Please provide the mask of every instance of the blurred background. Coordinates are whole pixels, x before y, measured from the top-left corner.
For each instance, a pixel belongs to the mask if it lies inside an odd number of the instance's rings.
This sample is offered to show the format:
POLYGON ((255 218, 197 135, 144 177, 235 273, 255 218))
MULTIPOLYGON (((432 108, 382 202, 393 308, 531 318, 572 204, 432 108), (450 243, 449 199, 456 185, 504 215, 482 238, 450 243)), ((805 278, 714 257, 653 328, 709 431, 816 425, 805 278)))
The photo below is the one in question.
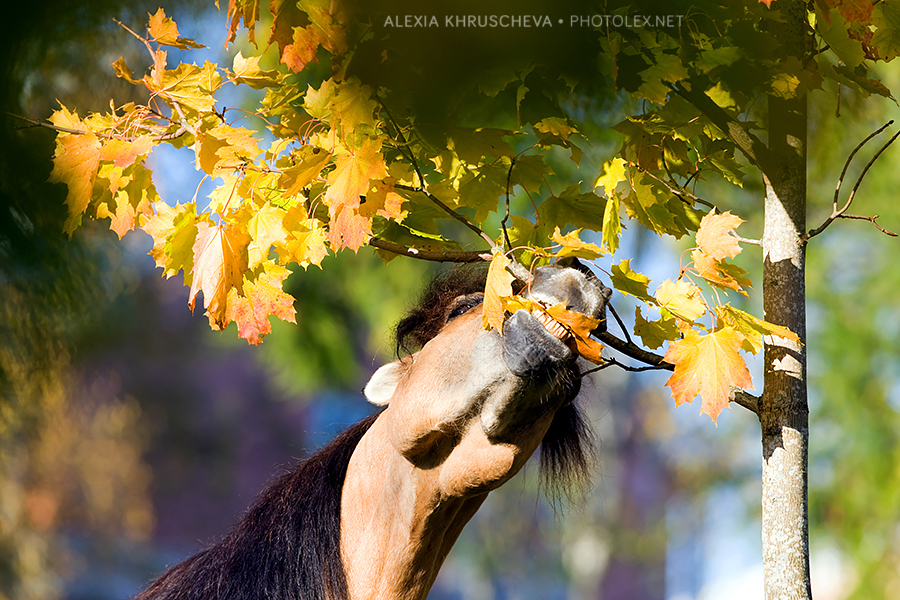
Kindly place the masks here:
MULTIPOLYGON (((65 186, 49 184, 54 132, 29 126, 8 114, 46 119, 60 102, 82 114, 134 99, 135 87, 116 79, 109 64, 122 55, 131 66, 144 65, 143 48, 112 22, 113 16, 137 29, 162 4, 184 35, 208 44, 210 59, 227 64, 242 42, 224 51, 225 19, 209 2, 70 2, 9 5, 0 48, 2 123, 0 146, 0 599, 126 599, 166 568, 224 533, 276 471, 322 446, 336 432, 372 411, 358 391, 393 351, 389 332, 435 267, 399 259, 387 266, 366 251, 327 258, 323 269, 294 274, 286 284, 297 300, 297 325, 274 323, 275 332, 258 348, 248 347, 232 330, 210 332, 205 316, 187 311, 187 291, 178 279, 162 280, 149 255, 149 236, 130 232, 120 243, 104 223, 89 223, 68 240, 63 234, 65 186)), ((739 407, 723 412, 716 427, 692 405, 675 410, 660 375, 605 370, 581 398, 598 435, 598 454, 592 487, 570 499, 549 500, 539 489, 536 463, 491 496, 456 544, 430 596, 436 600, 759 598, 762 588, 759 530, 760 426, 753 415, 739 407)), ((900 271, 896 263, 898 242, 859 222, 841 222, 813 242, 809 254, 809 336, 811 400, 810 500, 814 591, 819 599, 900 597, 900 271)), ((842 163, 857 142, 897 113, 896 103, 854 96, 828 86, 811 97, 810 224, 826 218, 842 163)), ((858 195, 859 211, 878 215, 887 229, 900 230, 900 203, 895 202, 897 149, 892 149, 873 167, 858 195)), ((188 153, 154 151, 156 188, 169 203, 189 201, 199 181, 188 153)), ((641 235, 631 226, 622 251, 657 283, 677 267, 682 246, 641 235)), ((709 185, 702 194, 748 218, 741 235, 759 237, 761 188, 749 178, 743 191, 709 185)), ((620 121, 627 103, 615 97, 586 103, 597 130, 620 121)), ((617 142, 607 133, 581 164, 590 182, 617 142)), ((751 246, 739 257, 757 282, 757 256, 751 246)), ((613 300, 620 315, 634 314, 626 299, 618 294, 613 300)), ((900 89, 896 68, 884 74, 888 87, 900 89)), ((761 315, 758 289, 745 307, 761 315)), ((759 362, 750 369, 761 386, 759 362)))

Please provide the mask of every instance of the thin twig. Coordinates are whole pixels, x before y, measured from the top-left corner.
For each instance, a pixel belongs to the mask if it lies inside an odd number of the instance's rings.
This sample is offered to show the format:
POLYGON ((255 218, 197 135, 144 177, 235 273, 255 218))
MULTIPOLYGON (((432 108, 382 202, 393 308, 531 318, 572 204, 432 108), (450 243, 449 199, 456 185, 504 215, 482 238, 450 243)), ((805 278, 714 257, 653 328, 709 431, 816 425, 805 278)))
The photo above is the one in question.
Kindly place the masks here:
POLYGON ((444 211, 450 216, 457 220, 484 239, 492 248, 496 247, 496 243, 483 231, 475 225, 464 216, 456 212, 431 193, 425 187, 414 187, 401 184, 395 184, 394 188, 424 194, 433 203, 444 211))
POLYGON ((802 239, 804 243, 813 237, 821 233, 838 218, 859 219, 870 221, 876 228, 889 235, 895 236, 897 235, 884 229, 875 223, 877 216, 869 217, 845 214, 849 208, 865 176, 871 167, 884 151, 900 136, 900 132, 893 135, 875 154, 868 162, 858 177, 843 207, 838 208, 838 200, 843 181, 851 161, 857 153, 867 142, 890 126, 894 121, 892 120, 868 136, 855 147, 846 160, 836 186, 833 198, 833 210, 831 215, 818 227, 805 234, 802 239))
POLYGON ((634 344, 631 338, 627 328, 622 320, 619 316, 611 303, 608 303, 606 307, 612 314, 619 326, 625 336, 626 340, 628 344, 634 344))
MULTIPOLYGON (((30 125, 29 128, 40 127, 63 133, 75 135, 84 135, 91 133, 98 137, 106 139, 114 139, 128 141, 134 141, 135 137, 123 135, 101 132, 93 132, 87 129, 81 130, 59 126, 31 118, 3 111, 9 116, 21 120, 30 125)), ((183 135, 188 132, 182 127, 173 132, 158 135, 152 138, 153 141, 165 141, 174 139, 183 135)))
POLYGON ((716 206, 710 202, 703 199, 690 192, 678 187, 672 185, 643 167, 636 165, 639 170, 663 185, 673 194, 685 201, 689 200, 696 203, 701 204, 715 210, 717 210, 716 206))
POLYGON ((508 171, 506 184, 505 209, 505 215, 501 223, 503 235, 507 250, 512 250, 512 245, 508 233, 506 224, 510 216, 510 198, 511 176, 516 161, 515 157, 513 157, 508 171))
POLYGON ((612 366, 616 366, 628 372, 642 372, 652 370, 658 370, 665 369, 665 366, 651 365, 639 367, 635 367, 621 363, 614 358, 604 358, 605 363, 599 366, 582 372, 578 378, 582 378, 587 375, 600 371, 612 366))
POLYGON ((392 125, 401 144, 397 147, 401 154, 409 161, 415 172, 419 181, 419 186, 415 187, 398 184, 394 188, 404 189, 408 191, 423 193, 430 200, 449 215, 463 224, 484 239, 492 249, 496 247, 495 242, 483 231, 462 215, 455 211, 429 192, 425 186, 425 181, 417 161, 410 151, 407 155, 404 149, 408 150, 408 141, 403 134, 401 129, 394 119, 390 111, 382 100, 378 98, 379 103, 387 116, 387 122, 392 125))

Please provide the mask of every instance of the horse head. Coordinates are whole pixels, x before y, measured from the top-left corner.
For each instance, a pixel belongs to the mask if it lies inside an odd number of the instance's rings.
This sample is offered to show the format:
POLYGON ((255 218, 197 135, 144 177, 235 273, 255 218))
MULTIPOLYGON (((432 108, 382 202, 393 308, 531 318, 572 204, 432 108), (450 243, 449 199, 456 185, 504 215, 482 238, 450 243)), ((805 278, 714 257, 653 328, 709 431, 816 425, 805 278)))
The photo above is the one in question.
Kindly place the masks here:
MULTIPOLYGON (((583 466, 582 423, 573 402, 580 389, 580 371, 565 328, 538 311, 518 310, 505 322, 502 333, 482 328, 482 297, 477 284, 452 291, 454 286, 440 283, 424 296, 421 307, 397 327, 400 347, 411 340, 418 350, 378 369, 364 390, 371 402, 386 406, 351 458, 342 503, 342 547, 352 599, 384 597, 422 598, 464 523, 472 516, 488 492, 513 477, 543 441, 550 467, 563 475, 568 468, 583 466), (397 535, 397 520, 413 524, 408 534, 397 535), (384 596, 370 594, 371 589, 392 590, 384 596), (397 545, 383 542, 396 537, 397 545)), ((546 306, 564 303, 568 309, 602 319, 610 292, 587 271, 566 266, 548 266, 537 269, 533 281, 522 293, 546 306)))

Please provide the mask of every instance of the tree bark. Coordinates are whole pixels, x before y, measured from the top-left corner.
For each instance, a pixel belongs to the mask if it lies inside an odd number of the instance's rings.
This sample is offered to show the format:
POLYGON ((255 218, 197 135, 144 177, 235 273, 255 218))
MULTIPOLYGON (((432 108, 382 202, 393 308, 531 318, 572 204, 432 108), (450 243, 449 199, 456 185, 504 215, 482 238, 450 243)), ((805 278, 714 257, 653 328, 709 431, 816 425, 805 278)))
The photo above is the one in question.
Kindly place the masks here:
MULTIPOLYGON (((805 247, 806 183, 807 103, 805 94, 794 98, 769 97, 769 149, 776 166, 764 174, 766 189, 764 234, 762 240, 764 266, 763 279, 763 306, 766 320, 789 328, 800 336, 800 344, 774 336, 766 338, 765 353, 764 390, 759 407, 762 435, 763 461, 762 492, 762 526, 765 597, 769 599, 789 599, 811 598, 809 566, 807 466, 809 438, 806 365, 805 282, 805 247)), ((801 1, 780 3, 785 20, 778 39, 783 42, 787 56, 803 60, 807 38, 806 7, 801 1)))

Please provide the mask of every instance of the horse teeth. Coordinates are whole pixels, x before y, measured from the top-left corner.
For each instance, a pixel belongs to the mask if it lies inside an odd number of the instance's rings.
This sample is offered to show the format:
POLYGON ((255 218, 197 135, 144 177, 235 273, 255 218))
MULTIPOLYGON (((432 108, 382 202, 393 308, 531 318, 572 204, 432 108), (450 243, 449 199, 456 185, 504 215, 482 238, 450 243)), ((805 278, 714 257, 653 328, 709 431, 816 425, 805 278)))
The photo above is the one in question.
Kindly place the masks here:
POLYGON ((563 326, 551 317, 542 311, 535 309, 530 312, 544 327, 545 329, 555 337, 561 340, 565 340, 569 334, 565 327, 563 326))

